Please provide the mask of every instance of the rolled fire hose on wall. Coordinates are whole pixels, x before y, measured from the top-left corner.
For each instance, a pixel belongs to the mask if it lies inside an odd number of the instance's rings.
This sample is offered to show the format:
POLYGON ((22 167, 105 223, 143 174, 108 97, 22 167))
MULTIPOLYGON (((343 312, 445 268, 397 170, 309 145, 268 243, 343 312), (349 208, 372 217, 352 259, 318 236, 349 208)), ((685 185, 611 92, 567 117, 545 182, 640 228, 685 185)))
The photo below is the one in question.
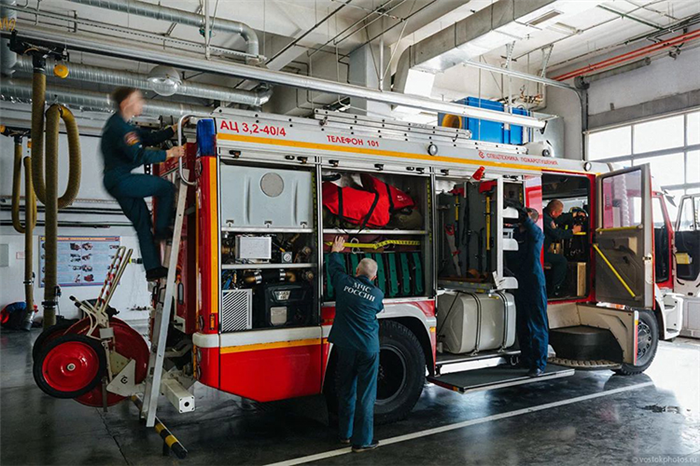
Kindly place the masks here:
POLYGON ((45 256, 44 295, 43 308, 44 312, 43 327, 47 328, 56 323, 56 313, 58 289, 57 284, 57 258, 58 210, 71 204, 78 194, 81 174, 81 158, 78 128, 73 114, 65 107, 55 104, 48 109, 45 120, 44 110, 46 89, 45 59, 34 55, 33 91, 32 102, 32 120, 31 175, 36 196, 45 206, 45 256), (63 119, 67 131, 69 152, 69 172, 68 183, 65 193, 58 197, 58 147, 59 119, 63 119), (44 123, 46 123, 46 156, 44 159, 44 123))

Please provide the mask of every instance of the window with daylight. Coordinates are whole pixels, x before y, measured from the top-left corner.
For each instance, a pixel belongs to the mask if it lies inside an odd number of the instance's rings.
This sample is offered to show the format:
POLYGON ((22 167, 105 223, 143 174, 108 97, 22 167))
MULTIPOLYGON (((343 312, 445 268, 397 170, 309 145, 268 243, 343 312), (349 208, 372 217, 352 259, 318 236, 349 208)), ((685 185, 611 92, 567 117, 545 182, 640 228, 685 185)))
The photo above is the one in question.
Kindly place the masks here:
MULTIPOLYGON (((653 178, 668 194, 673 196, 677 206, 683 195, 700 192, 700 111, 695 111, 643 121, 622 126, 591 131, 587 135, 587 160, 599 162, 613 162, 620 167, 638 166, 644 164, 649 164, 653 178)), ((675 221, 677 207, 667 204, 671 218, 675 221)), ((615 222, 623 222, 628 219, 615 217, 615 222)))

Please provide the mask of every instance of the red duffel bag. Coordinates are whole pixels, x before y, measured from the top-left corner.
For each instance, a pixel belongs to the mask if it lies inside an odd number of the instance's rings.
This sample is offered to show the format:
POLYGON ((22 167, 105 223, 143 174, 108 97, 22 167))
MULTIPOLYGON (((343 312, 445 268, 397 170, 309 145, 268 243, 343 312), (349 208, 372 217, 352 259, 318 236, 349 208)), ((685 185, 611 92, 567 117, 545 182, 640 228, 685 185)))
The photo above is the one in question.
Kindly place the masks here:
POLYGON ((333 214, 338 216, 341 221, 345 221, 356 225, 360 225, 360 229, 367 227, 385 227, 390 219, 388 196, 384 193, 368 191, 349 187, 341 187, 328 181, 322 183, 322 192, 323 206, 333 214))
POLYGON ((377 192, 382 196, 388 199, 390 213, 406 208, 412 208, 415 204, 411 197, 399 189, 372 176, 366 173, 362 173, 361 178, 363 187, 371 191, 377 192))

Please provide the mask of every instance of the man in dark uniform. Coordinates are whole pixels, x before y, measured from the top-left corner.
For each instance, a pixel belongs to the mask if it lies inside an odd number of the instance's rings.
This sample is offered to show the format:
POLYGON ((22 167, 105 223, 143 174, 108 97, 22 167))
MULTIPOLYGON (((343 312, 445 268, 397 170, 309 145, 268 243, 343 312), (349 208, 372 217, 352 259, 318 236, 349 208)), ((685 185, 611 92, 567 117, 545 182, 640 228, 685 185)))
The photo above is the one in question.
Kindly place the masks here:
POLYGON ((542 230, 535 223, 539 217, 538 212, 533 209, 516 206, 520 213, 518 221, 519 227, 515 232, 514 236, 519 245, 517 252, 508 253, 514 255, 508 262, 514 275, 518 281, 518 287, 515 293, 516 311, 516 327, 521 353, 521 365, 530 369, 528 375, 532 377, 537 377, 543 374, 547 363, 548 342, 547 296, 545 279, 541 259, 544 237, 542 230))
POLYGON ((132 173, 133 170, 143 165, 160 163, 170 158, 181 157, 184 153, 184 147, 174 147, 168 150, 150 149, 145 147, 159 144, 173 137, 177 124, 162 131, 150 132, 136 127, 128 123, 130 119, 141 114, 144 102, 141 92, 132 88, 117 88, 112 96, 117 111, 108 120, 103 129, 101 144, 101 150, 104 161, 104 174, 103 181, 106 189, 117 201, 128 219, 132 222, 137 234, 147 278, 150 281, 165 277, 168 269, 163 267, 153 239, 162 240, 172 235, 170 228, 172 216, 174 196, 174 187, 172 183, 157 176, 132 173), (157 199, 158 206, 154 232, 152 232, 151 216, 144 199, 151 196, 157 199))
POLYGON ((553 242, 566 239, 571 239, 574 234, 581 231, 581 225, 574 225, 571 230, 564 229, 559 226, 569 218, 571 214, 562 214, 563 210, 563 203, 559 200, 555 199, 550 201, 544 211, 544 231, 545 235, 544 248, 544 260, 551 265, 551 279, 552 291, 551 295, 557 297, 561 294, 561 288, 566 278, 568 263, 567 259, 563 255, 550 252, 550 247, 553 242))
POLYGON ((377 271, 377 263, 370 259, 362 259, 357 267, 354 278, 346 273, 343 257, 338 253, 344 251, 344 237, 335 237, 328 263, 330 278, 336 293, 336 311, 334 321, 328 340, 333 343, 337 358, 337 389, 339 400, 339 434, 341 442, 347 444, 352 439, 352 451, 359 452, 374 449, 379 445, 373 436, 374 408, 377 391, 377 380, 379 360, 379 325, 376 315, 383 310, 383 292, 373 284, 377 271))

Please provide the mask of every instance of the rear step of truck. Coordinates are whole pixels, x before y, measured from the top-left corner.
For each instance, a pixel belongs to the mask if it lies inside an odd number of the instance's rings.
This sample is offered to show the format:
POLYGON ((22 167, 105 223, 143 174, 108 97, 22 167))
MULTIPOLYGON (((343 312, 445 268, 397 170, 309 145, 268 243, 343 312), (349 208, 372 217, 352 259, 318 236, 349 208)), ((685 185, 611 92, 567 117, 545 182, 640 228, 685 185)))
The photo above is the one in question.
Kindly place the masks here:
POLYGON ((574 369, 552 364, 548 364, 543 375, 539 377, 528 377, 528 369, 518 369, 507 366, 501 366, 451 373, 445 375, 428 377, 428 381, 437 385, 463 394, 468 392, 494 389, 526 384, 574 375, 574 369))

